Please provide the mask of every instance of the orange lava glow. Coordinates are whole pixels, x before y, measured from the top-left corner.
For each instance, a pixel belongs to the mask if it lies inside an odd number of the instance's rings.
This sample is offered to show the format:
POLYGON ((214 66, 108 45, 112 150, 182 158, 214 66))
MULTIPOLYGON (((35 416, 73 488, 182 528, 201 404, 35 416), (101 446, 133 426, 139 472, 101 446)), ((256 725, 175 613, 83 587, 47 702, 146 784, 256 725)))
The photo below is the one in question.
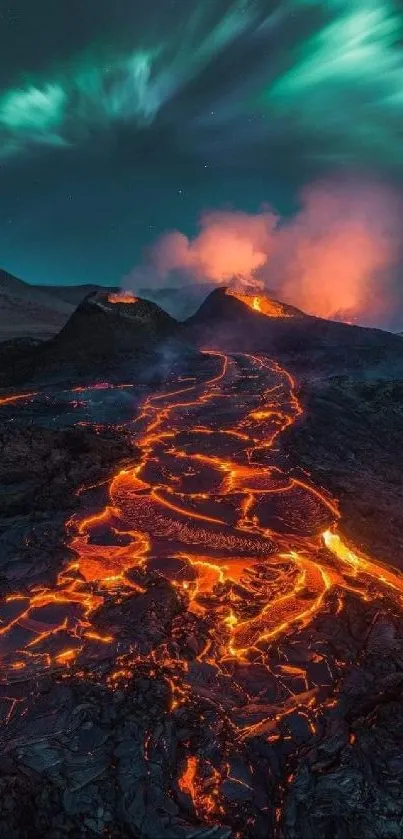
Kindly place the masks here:
POLYGON ((7 640, 19 626, 26 634, 26 640, 6 657, 11 671, 26 667, 71 666, 87 644, 111 645, 118 642, 111 632, 100 631, 92 619, 107 597, 129 597, 145 591, 132 569, 144 569, 154 553, 171 555, 171 549, 186 570, 183 581, 171 580, 187 599, 189 613, 213 622, 205 655, 218 668, 226 667, 231 660, 250 664, 266 656, 270 644, 308 626, 325 606, 331 592, 337 593, 338 610, 342 608, 344 592, 352 592, 367 600, 373 597, 373 582, 402 605, 403 581, 399 574, 376 563, 346 545, 334 528, 339 517, 337 504, 323 491, 308 482, 286 474, 276 463, 276 440, 302 413, 291 375, 276 362, 260 356, 231 356, 207 350, 204 357, 217 369, 199 381, 194 379, 147 398, 137 419, 136 443, 142 453, 137 467, 118 471, 109 485, 109 504, 97 513, 69 521, 70 547, 77 558, 60 572, 54 587, 36 589, 28 596, 16 593, 5 600, 12 613, 0 626, 0 636, 7 640), (221 411, 231 410, 226 424, 217 419, 221 411), (48 611, 53 604, 56 617, 49 622, 48 611))
POLYGON ((337 506, 328 495, 309 483, 284 474, 270 458, 276 439, 301 413, 292 377, 275 362, 259 356, 230 357, 209 351, 209 359, 220 366, 208 379, 148 397, 138 418, 138 444, 143 454, 135 469, 118 471, 109 487, 110 504, 98 513, 68 524, 73 531, 70 546, 78 558, 60 573, 55 587, 9 598, 21 603, 21 609, 0 628, 0 635, 6 635, 16 626, 36 627, 9 665, 15 669, 54 636, 74 637, 74 646, 41 655, 43 662, 67 663, 73 661, 86 639, 111 644, 114 637, 92 626, 91 616, 103 603, 105 594, 142 592, 142 586, 126 576, 131 569, 144 566, 156 540, 183 546, 177 556, 193 573, 181 586, 188 598, 188 610, 198 615, 216 614, 216 628, 209 655, 211 661, 214 646, 220 663, 235 657, 245 662, 261 654, 261 647, 310 623, 323 606, 331 589, 354 591, 367 599, 368 589, 363 580, 372 578, 401 601, 403 586, 400 576, 347 547, 333 528, 338 518, 337 506), (48 627, 36 618, 51 603, 79 608, 79 618, 66 616, 48 627), (250 391, 232 410, 236 414, 230 427, 217 426, 216 414, 246 382, 250 391), (215 591, 227 589, 227 606, 215 607, 215 591), (318 555, 324 543, 330 555, 325 565, 318 555), (92 536, 104 532, 109 535, 107 543, 92 540, 92 536), (256 597, 260 604, 258 610, 250 608, 256 597), (203 425, 195 420, 204 415, 203 425))
POLYGON ((198 764, 197 759, 193 756, 191 756, 187 759, 185 768, 178 781, 178 784, 182 792, 189 795, 194 800, 196 797, 196 780, 198 764))
POLYGON ((255 295, 242 293, 227 289, 226 294, 234 297, 254 310, 269 317, 276 318, 288 318, 292 316, 285 306, 279 302, 271 299, 266 294, 255 295))
POLYGON ((6 396, 0 396, 0 407, 8 404, 12 404, 19 401, 25 401, 30 399, 38 394, 38 392, 29 392, 31 393, 14 394, 6 396))
POLYGON ((108 302, 114 304, 133 304, 137 302, 138 298, 134 296, 133 292, 129 291, 122 290, 115 293, 108 293, 108 302))
POLYGON ((219 813, 219 805, 216 786, 220 779, 219 774, 210 763, 202 767, 201 762, 196 756, 188 756, 184 770, 178 780, 178 785, 182 793, 189 796, 192 800, 196 815, 208 821, 219 813))
MULTIPOLYGON (((347 595, 369 602, 383 596, 403 608, 403 576, 346 544, 338 530, 338 505, 323 489, 286 471, 278 454, 278 439, 303 414, 292 375, 275 361, 263 356, 206 351, 198 376, 173 383, 145 400, 134 424, 138 459, 135 466, 119 470, 109 484, 107 505, 95 513, 74 517, 67 523, 68 544, 75 557, 59 572, 55 584, 9 595, 1 605, 0 639, 4 677, 10 680, 52 668, 82 673, 84 656, 109 656, 111 667, 106 680, 111 689, 127 685, 139 662, 163 666, 171 693, 170 713, 175 714, 197 695, 206 695, 233 718, 233 737, 240 742, 257 735, 276 743, 287 717, 297 710, 314 736, 324 685, 314 680, 303 657, 291 661, 286 651, 305 632, 304 648, 311 664, 326 664, 326 655, 309 643, 309 632, 314 630, 317 617, 326 613, 341 614, 347 595), (167 580, 182 607, 179 626, 172 629, 172 650, 166 641, 144 657, 135 649, 135 636, 126 647, 115 625, 101 624, 103 607, 117 606, 148 594, 147 574, 151 571, 167 580), (179 655, 181 629, 188 620, 195 627, 186 656, 179 655), (209 674, 208 690, 190 676, 198 666, 198 675, 209 674), (250 673, 259 675, 259 685, 254 693, 250 673), (273 699, 273 682, 278 693, 273 699)), ((191 798, 198 819, 212 821, 220 817, 220 786, 226 778, 236 784, 226 763, 211 765, 185 744, 184 767, 178 781, 180 791, 191 798)))

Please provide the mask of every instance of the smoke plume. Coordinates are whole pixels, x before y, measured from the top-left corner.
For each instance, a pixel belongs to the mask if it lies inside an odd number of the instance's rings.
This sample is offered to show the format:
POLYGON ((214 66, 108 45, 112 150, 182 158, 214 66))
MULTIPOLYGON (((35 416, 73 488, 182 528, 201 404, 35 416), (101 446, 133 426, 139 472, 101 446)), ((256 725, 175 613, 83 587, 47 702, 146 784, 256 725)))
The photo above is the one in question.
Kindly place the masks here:
POLYGON ((281 218, 274 209, 265 206, 257 215, 234 211, 209 211, 201 216, 198 234, 192 239, 177 231, 169 232, 158 239, 150 249, 143 269, 137 268, 124 284, 132 288, 145 273, 159 285, 178 280, 232 285, 247 290, 252 288, 267 289, 283 300, 317 316, 365 323, 388 324, 396 301, 396 267, 400 257, 398 241, 398 199, 392 190, 380 184, 337 184, 329 182, 314 185, 304 190, 300 197, 300 209, 290 218, 281 218))

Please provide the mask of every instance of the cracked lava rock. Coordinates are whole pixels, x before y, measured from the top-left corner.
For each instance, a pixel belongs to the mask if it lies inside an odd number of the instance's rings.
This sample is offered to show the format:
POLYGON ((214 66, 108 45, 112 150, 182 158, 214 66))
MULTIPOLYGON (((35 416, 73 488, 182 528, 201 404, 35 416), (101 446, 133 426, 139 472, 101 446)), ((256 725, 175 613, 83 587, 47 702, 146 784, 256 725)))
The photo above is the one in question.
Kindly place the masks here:
MULTIPOLYGON (((87 439, 81 457, 98 457, 97 475, 86 475, 64 524, 65 546, 37 568, 7 561, 3 568, 0 614, 1 685, 0 835, 24 839, 91 836, 181 839, 391 839, 403 837, 403 581, 398 572, 344 540, 337 499, 289 464, 282 448, 282 436, 305 419, 290 373, 267 356, 206 351, 185 373, 147 396, 114 434, 125 442, 114 458, 127 460, 113 475, 105 469, 108 447, 98 427, 99 446, 87 439)), ((56 460, 45 459, 51 487, 63 467, 69 489, 74 482, 65 459, 66 437, 61 439, 56 460)), ((42 393, 5 397, 1 408, 22 411, 42 393)), ((18 494, 7 514, 20 519, 25 496, 18 494)), ((50 506, 37 487, 29 486, 27 504, 37 492, 45 509, 50 506)), ((44 432, 36 444, 42 452, 49 434, 44 432)), ((28 432, 18 431, 22 447, 28 432)))

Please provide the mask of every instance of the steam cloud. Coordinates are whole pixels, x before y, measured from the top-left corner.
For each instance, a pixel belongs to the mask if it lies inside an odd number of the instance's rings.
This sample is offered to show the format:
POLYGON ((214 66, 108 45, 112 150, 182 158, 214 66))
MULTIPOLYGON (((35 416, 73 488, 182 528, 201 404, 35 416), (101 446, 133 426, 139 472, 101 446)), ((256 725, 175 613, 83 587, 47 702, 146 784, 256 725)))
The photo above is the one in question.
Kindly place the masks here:
POLYGON ((301 194, 300 209, 292 218, 282 219, 271 207, 264 207, 257 215, 234 211, 209 211, 201 216, 198 234, 192 239, 177 231, 169 232, 158 239, 148 252, 146 266, 136 269, 125 282, 126 288, 135 285, 148 274, 159 286, 179 277, 196 282, 206 282, 273 291, 279 298, 315 315, 343 320, 380 324, 390 321, 396 299, 396 267, 400 257, 398 241, 398 198, 392 190, 379 184, 335 184, 327 182, 311 186, 301 194))

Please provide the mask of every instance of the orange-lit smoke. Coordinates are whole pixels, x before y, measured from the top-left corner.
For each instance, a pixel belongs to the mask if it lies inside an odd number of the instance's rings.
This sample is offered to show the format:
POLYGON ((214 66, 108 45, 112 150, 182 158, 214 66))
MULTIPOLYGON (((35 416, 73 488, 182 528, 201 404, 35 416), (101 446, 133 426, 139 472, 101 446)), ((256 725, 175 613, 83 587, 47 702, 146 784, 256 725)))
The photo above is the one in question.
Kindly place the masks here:
POLYGON ((302 192, 299 211, 290 218, 282 218, 268 207, 254 215, 241 212, 221 211, 208 212, 201 216, 199 233, 192 239, 177 231, 166 234, 156 241, 149 253, 148 270, 152 269, 160 284, 179 272, 195 281, 209 281, 242 289, 265 288, 275 291, 275 296, 312 314, 351 321, 380 322, 393 306, 393 274, 398 258, 398 212, 396 196, 392 190, 379 184, 366 185, 327 182, 314 185, 302 192))
POLYGON ((273 211, 264 211, 253 216, 242 212, 220 211, 204 213, 200 221, 200 232, 192 241, 180 232, 169 233, 161 237, 154 246, 152 253, 153 264, 159 274, 164 276, 173 270, 184 270, 199 280, 207 280, 223 284, 229 283, 235 276, 242 277, 243 285, 256 285, 258 271, 266 265, 268 257, 268 247, 274 236, 277 218, 273 211))
POLYGON ((393 290, 391 274, 398 258, 397 202, 392 192, 380 186, 348 188, 344 186, 330 188, 324 184, 305 191, 300 212, 278 230, 274 265, 268 267, 273 269, 276 284, 285 300, 294 302, 303 310, 323 317, 350 320, 381 321, 393 304, 393 290))

